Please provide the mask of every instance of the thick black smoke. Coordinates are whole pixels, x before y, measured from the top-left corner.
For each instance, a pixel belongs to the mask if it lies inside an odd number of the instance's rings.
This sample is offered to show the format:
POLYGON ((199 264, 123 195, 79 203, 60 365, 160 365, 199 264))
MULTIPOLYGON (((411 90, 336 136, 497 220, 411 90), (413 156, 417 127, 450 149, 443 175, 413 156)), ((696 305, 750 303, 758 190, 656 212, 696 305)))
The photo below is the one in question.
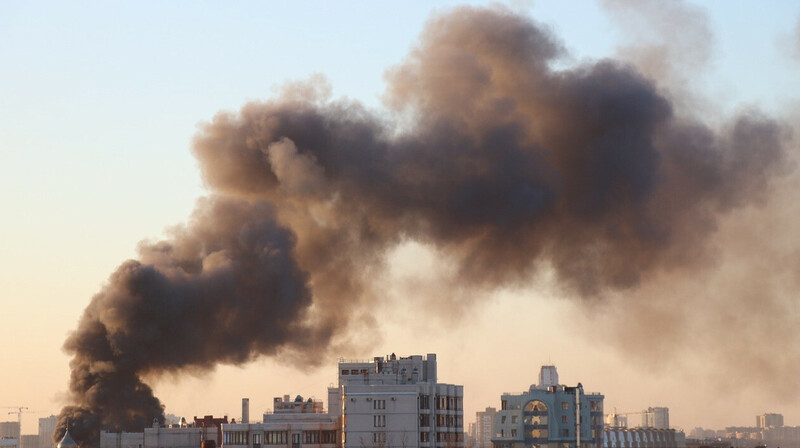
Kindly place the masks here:
POLYGON ((456 266, 460 285, 481 290, 526 283, 540 267, 552 268, 561 284, 586 298, 635 287, 651 274, 707 263, 712 254, 704 245, 721 215, 762 198, 785 159, 785 127, 755 112, 743 113, 719 131, 697 120, 678 116, 669 100, 631 66, 607 60, 564 71, 551 68, 563 51, 558 41, 532 21, 503 9, 459 9, 433 19, 406 61, 389 71, 386 100, 393 118, 378 117, 354 102, 330 101, 315 93, 318 86, 294 87, 277 99, 246 104, 239 113, 221 113, 197 135, 194 151, 213 196, 200 202, 191 222, 164 242, 141 246, 141 260, 125 262, 87 308, 79 327, 64 346, 73 355, 71 389, 75 404, 61 412, 60 433, 69 421, 81 441, 95 444, 101 427, 137 430, 161 415, 161 405, 140 376, 222 363, 240 364, 262 354, 314 355, 327 349, 332 336, 344 334, 349 322, 377 298, 370 279, 383 265, 387 251, 410 239, 431 245, 456 266))
POLYGON ((188 367, 212 366, 220 362, 236 364, 245 362, 260 354, 273 354, 284 346, 304 350, 327 342, 326 328, 306 328, 301 321, 312 300, 307 275, 298 268, 294 259, 295 235, 276 224, 273 205, 262 201, 243 201, 228 197, 213 196, 201 200, 188 226, 173 230, 170 241, 140 245, 141 260, 129 260, 121 265, 86 309, 76 330, 65 343, 65 349, 72 354, 70 390, 76 405, 66 407, 61 411, 56 437, 62 436, 67 424, 76 441, 97 445, 100 428, 137 432, 157 418, 163 422, 163 407, 149 387, 140 380, 143 374, 173 371, 188 367))

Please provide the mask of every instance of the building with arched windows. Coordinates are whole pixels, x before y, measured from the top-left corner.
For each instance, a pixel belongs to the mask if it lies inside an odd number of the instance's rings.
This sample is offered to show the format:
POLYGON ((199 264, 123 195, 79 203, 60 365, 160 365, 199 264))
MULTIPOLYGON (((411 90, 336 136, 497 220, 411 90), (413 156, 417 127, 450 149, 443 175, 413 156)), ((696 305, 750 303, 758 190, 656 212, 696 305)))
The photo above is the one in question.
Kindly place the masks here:
POLYGON ((543 366, 539 378, 539 384, 530 386, 529 390, 520 394, 502 394, 501 399, 501 407, 495 417, 492 441, 494 448, 603 448, 603 395, 595 393, 585 393, 580 383, 574 387, 557 384, 558 376, 555 366, 543 366))

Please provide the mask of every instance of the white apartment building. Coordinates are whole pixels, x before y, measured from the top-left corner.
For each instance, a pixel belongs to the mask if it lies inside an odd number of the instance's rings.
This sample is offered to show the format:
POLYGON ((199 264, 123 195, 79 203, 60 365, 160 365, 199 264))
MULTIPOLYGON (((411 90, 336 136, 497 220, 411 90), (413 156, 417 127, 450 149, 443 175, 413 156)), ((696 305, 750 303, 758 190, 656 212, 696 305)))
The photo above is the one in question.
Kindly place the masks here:
POLYGON ((369 361, 340 361, 338 389, 329 389, 330 413, 340 412, 342 417, 342 445, 346 448, 381 447, 392 448, 463 448, 463 386, 438 382, 436 354, 399 357, 393 354, 385 357, 376 357, 369 361), (335 403, 335 398, 340 398, 341 402, 335 403))
POLYGON ((399 357, 392 355, 365 361, 340 360, 338 367, 338 386, 328 388, 328 412, 322 413, 322 404, 313 400, 304 401, 300 396, 294 400, 276 398, 274 413, 265 415, 262 423, 223 425, 223 447, 228 448, 261 448, 264 444, 272 448, 463 448, 463 386, 437 383, 436 355, 399 357))

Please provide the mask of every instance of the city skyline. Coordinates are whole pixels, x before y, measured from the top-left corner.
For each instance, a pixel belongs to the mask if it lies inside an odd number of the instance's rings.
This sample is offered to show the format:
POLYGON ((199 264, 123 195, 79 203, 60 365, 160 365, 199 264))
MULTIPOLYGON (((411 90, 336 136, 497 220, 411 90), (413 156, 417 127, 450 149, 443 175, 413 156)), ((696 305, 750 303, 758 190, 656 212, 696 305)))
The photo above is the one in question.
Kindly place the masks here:
MULTIPOLYGON (((65 403, 70 359, 60 348, 91 300, 121 263, 137 256, 138 241, 164 239, 165 229, 188 222, 197 199, 210 193, 190 148, 218 111, 238 111, 246 102, 274 100, 284 84, 326 77, 334 101, 345 96, 386 118, 387 72, 408 60, 432 14, 448 15, 459 2, 441 2, 432 7, 348 4, 347 12, 332 6, 201 5, 186 9, 173 5, 71 7, 47 2, 12 2, 0 6, 0 56, 9 62, 0 72, 0 126, 3 149, 0 178, 7 213, 0 239, 0 300, 6 320, 0 331, 7 355, 0 373, 0 406, 27 406, 22 434, 34 433, 36 418, 58 413, 65 403)), ((537 381, 539 365, 556 364, 564 384, 583 383, 588 391, 605 394, 606 410, 635 411, 654 406, 669 407, 672 425, 681 428, 750 425, 755 414, 784 414, 787 425, 800 424, 800 409, 787 377, 798 373, 798 312, 792 266, 798 241, 791 227, 798 213, 792 188, 798 174, 788 168, 755 203, 718 218, 709 234, 712 261, 676 282, 663 271, 650 272, 637 286, 609 292, 604 298, 583 297, 558 282, 553 269, 542 269, 528 280, 474 294, 445 281, 453 267, 433 246, 412 240, 388 249, 380 276, 381 301, 351 318, 349 330, 334 339, 324 357, 308 360, 263 356, 239 366, 197 366, 144 376, 170 413, 186 416, 208 414, 235 416, 241 397, 250 397, 254 417, 284 394, 323 397, 339 357, 365 359, 390 353, 439 355, 441 377, 464 386, 466 421, 487 406, 497 407, 502 392, 518 393, 537 381), (776 299, 730 300, 748 289, 776 299), (678 297, 669 303, 648 300, 665 295, 678 297)), ((800 60, 800 5, 776 1, 760 6, 737 2, 737 9, 711 3, 677 2, 654 10, 615 1, 562 4, 511 2, 507 10, 537 22, 565 47, 566 56, 552 63, 565 70, 607 58, 632 63, 670 96, 675 110, 722 129, 735 114, 754 107, 797 133, 800 60), (659 61, 645 50, 662 44, 659 61)), ((797 142, 789 141, 787 167, 797 160, 797 142)))

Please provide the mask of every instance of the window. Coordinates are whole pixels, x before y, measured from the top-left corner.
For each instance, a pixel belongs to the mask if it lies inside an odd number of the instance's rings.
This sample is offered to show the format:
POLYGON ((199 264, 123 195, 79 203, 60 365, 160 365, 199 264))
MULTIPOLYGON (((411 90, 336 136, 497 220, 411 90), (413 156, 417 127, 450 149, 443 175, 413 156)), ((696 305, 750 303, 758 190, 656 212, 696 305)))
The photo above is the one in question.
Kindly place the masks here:
POLYGON ((507 400, 501 400, 501 410, 507 410, 507 400))
POLYGON ((347 369, 342 369, 341 371, 341 375, 347 375, 349 374, 349 370, 347 369))
POLYGON ((562 418, 562 423, 568 423, 568 417, 567 415, 563 415, 562 418))
POLYGON ((563 429, 563 435, 564 437, 568 437, 569 435, 569 429, 565 429, 567 428, 563 429))
POLYGON ((511 437, 516 437, 517 435, 517 430, 515 429, 511 429, 511 437))
POLYGON ((516 424, 517 422, 517 415, 512 415, 511 418, 511 422, 512 424, 516 424))
POLYGON ((547 406, 543 402, 536 400, 532 400, 527 403, 524 408, 524 412, 543 412, 548 410, 547 406))
POLYGON ((368 374, 368 370, 366 369, 361 369, 360 373, 363 375, 364 375, 368 374))
POLYGON ((590 411, 593 412, 602 412, 603 408, 602 403, 602 401, 590 401, 590 411))
POLYGON ((376 427, 385 427, 386 425, 386 416, 384 415, 373 415, 373 426, 376 427))
POLYGON ((268 431, 264 433, 265 437, 265 444, 270 445, 285 445, 287 442, 287 431, 268 431))
POLYGON ((382 399, 380 400, 373 400, 373 409, 379 410, 381 409, 385 409, 385 407, 386 401, 382 399))
POLYGON ((535 430, 531 430, 530 434, 531 438, 537 439, 544 438, 548 438, 548 430, 546 429, 533 429, 535 430))
POLYGON ((430 396, 428 395, 420 395, 419 400, 419 405, 420 409, 430 409, 430 396))
POLYGON ((501 418, 501 424, 505 424, 506 420, 506 415, 502 415, 501 418))
POLYGON ((326 444, 335 444, 337 440, 336 433, 337 435, 337 430, 322 430, 321 432, 320 430, 320 435, 321 443, 326 444))
POLYGON ((254 446, 256 445, 260 445, 262 442, 262 438, 263 434, 258 432, 254 432, 252 435, 252 442, 254 446))
POLYGON ((320 439, 319 436, 319 431, 303 431, 303 443, 306 444, 318 444, 320 439))
POLYGON ((373 443, 385 443, 386 437, 386 433, 384 432, 374 432, 373 435, 373 443))
POLYGON ((569 402, 562 402, 562 409, 564 410, 568 410, 569 408, 569 402))
POLYGON ((423 427, 429 427, 430 425, 430 415, 428 414, 421 414, 420 417, 420 426, 423 427))
POLYGON ((424 443, 429 441, 429 433, 427 432, 420 432, 420 442, 422 442, 424 443))
POLYGON ((527 425, 548 425, 548 419, 547 415, 534 415, 532 416, 526 416, 524 419, 524 423, 527 425))

